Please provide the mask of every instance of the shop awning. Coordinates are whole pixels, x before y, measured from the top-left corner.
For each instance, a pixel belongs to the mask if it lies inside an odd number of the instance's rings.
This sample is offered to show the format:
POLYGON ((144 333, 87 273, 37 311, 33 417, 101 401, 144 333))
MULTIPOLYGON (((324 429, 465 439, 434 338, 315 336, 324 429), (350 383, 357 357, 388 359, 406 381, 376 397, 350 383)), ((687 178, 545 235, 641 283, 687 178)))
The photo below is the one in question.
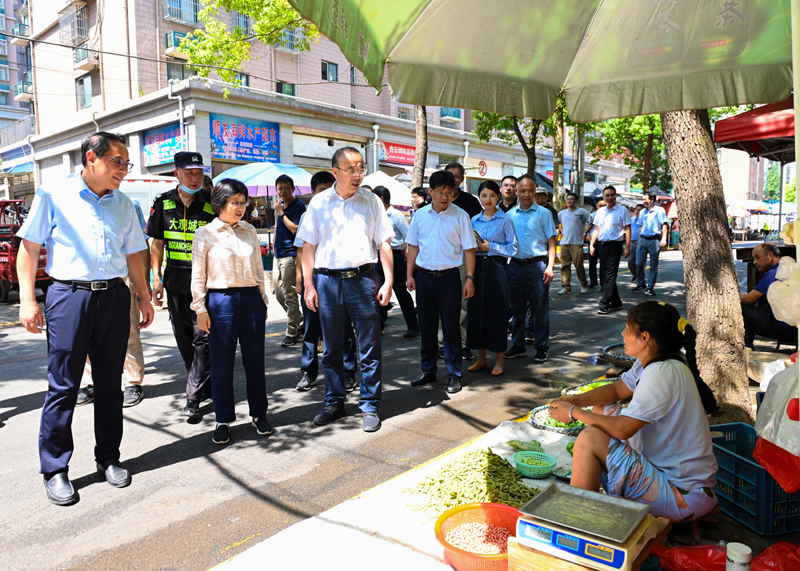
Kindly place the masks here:
POLYGON ((35 164, 34 162, 28 162, 24 163, 21 163, 14 166, 4 172, 11 173, 25 173, 34 172, 35 164))
POLYGON ((785 164, 795 161, 795 144, 794 135, 795 121, 793 103, 793 96, 782 102, 763 106, 747 112, 716 122, 714 137, 717 144, 723 147, 744 151, 754 157, 762 157, 785 164))

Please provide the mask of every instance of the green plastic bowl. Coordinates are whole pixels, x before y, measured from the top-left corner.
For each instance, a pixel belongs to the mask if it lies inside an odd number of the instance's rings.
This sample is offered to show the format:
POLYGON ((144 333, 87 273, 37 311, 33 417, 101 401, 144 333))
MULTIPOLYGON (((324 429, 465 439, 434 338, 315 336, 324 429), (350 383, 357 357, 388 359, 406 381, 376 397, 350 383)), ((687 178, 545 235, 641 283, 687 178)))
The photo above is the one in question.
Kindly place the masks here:
POLYGON ((525 477, 536 479, 545 478, 550 475, 556 464, 556 459, 548 454, 538 452, 526 451, 514 453, 513 458, 517 471, 525 477), (547 462, 547 465, 539 466, 528 465, 519 461, 523 458, 534 458, 538 460, 547 462))

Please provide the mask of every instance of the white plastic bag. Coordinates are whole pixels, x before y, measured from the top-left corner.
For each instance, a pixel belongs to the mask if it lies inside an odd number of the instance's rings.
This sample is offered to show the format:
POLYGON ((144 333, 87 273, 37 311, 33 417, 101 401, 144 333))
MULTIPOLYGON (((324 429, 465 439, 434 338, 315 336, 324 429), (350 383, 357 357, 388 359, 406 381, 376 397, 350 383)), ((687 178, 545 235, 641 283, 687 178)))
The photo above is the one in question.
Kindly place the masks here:
POLYGON ((757 417, 755 428, 758 435, 763 438, 795 455, 800 457, 800 421, 791 419, 787 411, 792 400, 800 398, 800 389, 799 364, 795 363, 790 367, 776 374, 771 380, 757 417))
POLYGON ((800 325, 800 266, 793 258, 786 256, 781 258, 775 280, 769 287, 767 297, 769 304, 776 319, 795 326, 800 325))
POLYGON ((786 366, 782 360, 777 360, 768 364, 765 369, 760 382, 760 389, 762 392, 766 392, 772 378, 781 371, 785 370, 786 366))

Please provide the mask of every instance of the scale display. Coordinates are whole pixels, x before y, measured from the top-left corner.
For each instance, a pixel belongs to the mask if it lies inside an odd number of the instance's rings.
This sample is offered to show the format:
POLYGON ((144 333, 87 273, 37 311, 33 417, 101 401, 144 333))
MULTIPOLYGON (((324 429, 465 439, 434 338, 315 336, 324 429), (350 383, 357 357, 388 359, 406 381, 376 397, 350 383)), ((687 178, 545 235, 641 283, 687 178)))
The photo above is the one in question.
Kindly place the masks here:
POLYGON ((553 527, 547 527, 519 518, 517 525, 517 539, 526 545, 560 558, 581 563, 596 569, 607 570, 619 570, 628 568, 630 563, 626 564, 627 555, 626 550, 615 547, 612 542, 599 542, 586 537, 570 534, 553 527))

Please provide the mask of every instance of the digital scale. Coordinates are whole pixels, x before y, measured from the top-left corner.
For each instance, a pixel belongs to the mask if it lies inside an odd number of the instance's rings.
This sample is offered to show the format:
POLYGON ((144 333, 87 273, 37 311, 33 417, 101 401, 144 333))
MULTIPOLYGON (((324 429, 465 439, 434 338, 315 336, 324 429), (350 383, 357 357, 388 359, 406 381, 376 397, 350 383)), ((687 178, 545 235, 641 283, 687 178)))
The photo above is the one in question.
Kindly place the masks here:
POLYGON ((658 534, 658 524, 649 514, 650 505, 579 489, 559 482, 553 482, 536 497, 520 509, 522 515, 517 522, 516 541, 535 550, 550 554, 554 557, 601 571, 629 571, 633 563, 648 541, 658 534))

